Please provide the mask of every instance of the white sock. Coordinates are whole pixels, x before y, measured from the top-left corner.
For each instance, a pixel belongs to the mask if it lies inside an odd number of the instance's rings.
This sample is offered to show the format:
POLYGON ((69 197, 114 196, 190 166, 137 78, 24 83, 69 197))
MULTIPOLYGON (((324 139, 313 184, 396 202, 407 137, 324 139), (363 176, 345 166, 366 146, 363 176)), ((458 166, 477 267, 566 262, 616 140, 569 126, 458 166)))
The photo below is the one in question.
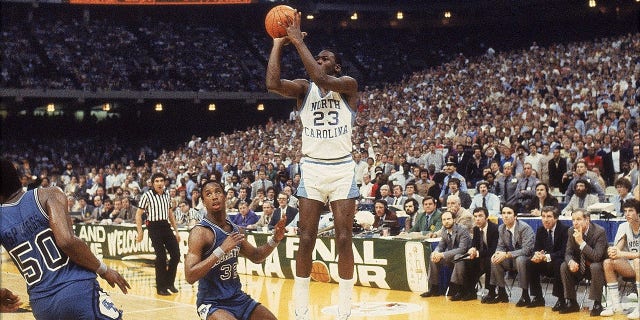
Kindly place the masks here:
POLYGON ((348 279, 348 280, 340 278, 339 281, 339 290, 338 315, 343 315, 348 316, 351 312, 351 301, 352 297, 353 287, 355 283, 355 279, 348 279))
POLYGON ((608 294, 607 300, 611 302, 611 306, 616 310, 620 310, 620 303, 619 290, 618 283, 616 282, 614 283, 608 283, 606 284, 607 290, 607 296, 608 294))
POLYGON ((293 291, 294 307, 297 314, 302 315, 308 311, 309 299, 309 293, 310 277, 305 278, 294 276, 294 284, 293 291))

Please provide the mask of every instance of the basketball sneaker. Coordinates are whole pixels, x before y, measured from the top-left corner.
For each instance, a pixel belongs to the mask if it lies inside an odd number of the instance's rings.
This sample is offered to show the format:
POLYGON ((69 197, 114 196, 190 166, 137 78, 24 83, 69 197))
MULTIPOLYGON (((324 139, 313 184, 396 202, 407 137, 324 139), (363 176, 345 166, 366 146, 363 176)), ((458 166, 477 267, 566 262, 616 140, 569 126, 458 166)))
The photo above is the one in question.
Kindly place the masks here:
POLYGON ((633 311, 627 315, 627 318, 630 319, 640 319, 640 307, 635 307, 633 311))
POLYGON ((310 320, 309 312, 308 307, 307 309, 301 310, 295 310, 294 312, 295 316, 295 320, 310 320))
POLYGON ((620 314, 624 311, 623 310, 620 306, 610 306, 606 308, 600 313, 600 316, 607 317, 613 316, 613 315, 617 313, 620 314))

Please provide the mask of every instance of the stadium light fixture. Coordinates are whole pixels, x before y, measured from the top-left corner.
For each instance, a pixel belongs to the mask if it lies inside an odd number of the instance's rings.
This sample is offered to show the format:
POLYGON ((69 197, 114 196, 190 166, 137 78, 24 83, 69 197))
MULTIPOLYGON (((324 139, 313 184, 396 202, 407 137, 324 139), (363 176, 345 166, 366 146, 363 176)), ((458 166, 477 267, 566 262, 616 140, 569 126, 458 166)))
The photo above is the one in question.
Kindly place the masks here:
POLYGON ((351 15, 350 19, 353 20, 358 20, 358 14, 359 13, 355 12, 351 15))
POLYGON ((306 17, 307 20, 313 20, 315 18, 313 14, 308 14, 306 17))
POLYGON ((452 14, 450 11, 445 11, 444 14, 444 18, 448 19, 451 18, 452 14))
POLYGON ((110 103, 105 103, 102 108, 103 111, 107 112, 111 110, 111 106, 110 103))
POLYGON ((55 112, 55 105, 53 103, 49 103, 46 108, 46 111, 50 113, 55 112))
POLYGON ((590 8, 592 8, 596 7, 596 1, 594 0, 589 0, 588 4, 590 8))
POLYGON ((257 110, 260 111, 264 111, 264 105, 265 104, 261 103, 257 105, 257 110))
POLYGON ((215 103, 211 103, 210 105, 209 103, 208 110, 210 111, 214 111, 216 110, 216 106, 215 103))
POLYGON ((396 14, 396 19, 398 20, 402 20, 404 18, 403 13, 402 11, 398 11, 396 14))
POLYGON ((163 105, 161 103, 157 103, 155 106, 154 110, 157 111, 163 111, 163 105))

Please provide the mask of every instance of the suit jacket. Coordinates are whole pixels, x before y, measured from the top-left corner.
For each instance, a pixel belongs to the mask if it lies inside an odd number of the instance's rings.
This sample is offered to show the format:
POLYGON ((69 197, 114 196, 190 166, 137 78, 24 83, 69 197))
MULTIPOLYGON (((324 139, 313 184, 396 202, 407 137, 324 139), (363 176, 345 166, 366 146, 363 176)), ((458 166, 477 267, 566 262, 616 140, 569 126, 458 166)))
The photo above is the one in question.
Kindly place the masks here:
POLYGON ((495 181, 496 185, 496 193, 500 198, 502 203, 513 203, 516 198, 517 182, 516 177, 512 175, 508 177, 503 176, 499 178, 495 181), (508 192, 505 198, 505 190, 508 192))
MULTIPOLYGON (((551 252, 547 252, 545 253, 550 254, 551 260, 554 261, 564 258, 567 245, 566 245, 568 236, 567 231, 568 231, 568 227, 558 220, 556 224, 555 230, 553 232, 553 248, 551 252)), ((545 244, 548 237, 549 236, 546 228, 541 225, 537 230, 535 240, 534 251, 540 251, 545 249, 545 244)))
POLYGON ((572 225, 567 232, 568 236, 567 245, 565 253, 565 263, 573 260, 579 264, 582 254, 588 262, 603 262, 606 257, 607 259, 607 252, 608 242, 605 229, 591 221, 586 236, 582 235, 586 245, 581 251, 578 244, 577 244, 573 235, 575 229, 572 225))
POLYGON ((557 163, 553 158, 548 161, 549 179, 549 186, 553 188, 560 188, 562 183, 562 179, 563 175, 567 172, 567 161, 565 157, 560 157, 557 163))
POLYGON ((427 217, 424 211, 417 214, 416 221, 414 225, 410 230, 410 232, 421 232, 424 234, 431 232, 432 233, 437 231, 442 228, 442 221, 441 217, 442 213, 438 208, 431 214, 431 218, 429 220, 429 225, 427 225, 427 217))
POLYGON ((473 231, 473 238, 471 247, 478 249, 479 258, 490 258, 496 251, 499 238, 498 225, 490 221, 487 221, 487 245, 484 247, 483 242, 482 233, 479 227, 474 226, 473 231))
POLYGON ((385 221, 390 221, 388 222, 384 222, 381 218, 380 216, 374 214, 374 220, 373 227, 376 228, 383 224, 388 227, 394 228, 399 226, 398 222, 398 218, 394 211, 390 210, 387 210, 387 212, 384 218, 385 221))
MULTIPOLYGON (((257 191, 259 189, 263 189, 262 180, 255 180, 251 185, 251 196, 250 196, 252 199, 256 197, 257 191)), ((266 193, 266 189, 273 186, 273 184, 271 180, 265 179, 264 181, 264 185, 265 195, 266 193)))
POLYGON ((520 256, 525 256, 530 257, 533 255, 535 236, 533 229, 526 223, 518 220, 516 220, 513 238, 513 245, 514 249, 512 252, 508 247, 508 239, 510 236, 505 224, 501 224, 498 229, 499 236, 498 245, 496 251, 502 251, 504 252, 509 251, 513 258, 520 256))
MULTIPOLYGON (((612 153, 611 151, 607 153, 602 157, 603 166, 603 170, 602 175, 607 185, 613 185, 615 181, 615 176, 614 165, 612 153)), ((632 157, 632 153, 627 149, 620 149, 619 151, 618 168, 622 169, 622 163, 630 161, 632 157)))
POLYGON ((444 260, 450 261, 454 259, 454 256, 459 255, 466 253, 469 248, 471 244, 471 239, 468 231, 464 228, 454 223, 451 230, 451 238, 448 237, 447 231, 444 231, 437 247, 433 252, 440 252, 444 254, 444 260))
MULTIPOLYGON (((287 206, 284 214, 286 215, 286 225, 289 225, 298 214, 298 209, 288 206, 287 206)), ((270 229, 272 229, 281 218, 282 214, 282 209, 279 207, 275 209, 269 224, 270 229)))

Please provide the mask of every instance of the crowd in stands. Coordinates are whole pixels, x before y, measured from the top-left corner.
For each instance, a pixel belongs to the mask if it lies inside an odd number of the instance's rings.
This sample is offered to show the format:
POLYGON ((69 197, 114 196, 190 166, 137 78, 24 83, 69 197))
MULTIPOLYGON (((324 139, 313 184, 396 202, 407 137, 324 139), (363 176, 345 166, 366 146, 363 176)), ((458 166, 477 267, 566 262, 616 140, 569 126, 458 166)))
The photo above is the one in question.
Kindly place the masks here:
MULTIPOLYGON (((568 192, 565 201, 569 203, 577 177, 585 176, 592 190, 597 190, 594 184, 601 180, 600 191, 612 186, 621 176, 632 181, 631 189, 637 190, 640 140, 638 129, 640 86, 640 35, 629 34, 619 37, 541 47, 533 44, 530 48, 507 52, 489 52, 482 56, 471 58, 460 55, 446 63, 422 72, 415 73, 398 83, 388 83, 384 88, 364 88, 358 108, 357 126, 353 138, 357 155, 366 167, 359 176, 358 183, 363 184, 367 173, 373 186, 371 194, 362 196, 380 198, 381 184, 399 184, 404 189, 413 179, 418 185, 424 179, 438 188, 429 192, 420 184, 416 193, 424 196, 432 194, 440 205, 445 204, 452 178, 457 178, 461 192, 476 188, 476 184, 487 179, 496 182, 488 188, 503 200, 512 198, 495 189, 506 176, 513 176, 514 185, 529 175, 536 179, 527 186, 527 199, 533 198, 535 184, 542 181, 554 191, 568 192), (549 165, 555 150, 566 164, 560 173, 550 172, 549 165), (588 174, 576 168, 583 158, 588 174), (567 179, 555 179, 567 173, 567 179)), ((123 183, 127 177, 145 191, 151 172, 164 171, 177 191, 185 190, 184 200, 191 200, 191 191, 202 181, 209 178, 222 179, 226 186, 235 190, 245 187, 254 195, 251 184, 260 170, 264 170, 274 186, 276 194, 289 184, 295 188, 298 181, 292 169, 300 160, 300 121, 269 121, 263 125, 227 134, 202 138, 195 137, 176 150, 132 150, 118 144, 77 139, 45 144, 28 142, 3 149, 20 167, 26 178, 25 186, 32 184, 31 177, 65 188, 73 176, 87 184, 79 188, 90 191, 95 184, 103 186, 107 195, 114 196, 119 187, 127 191, 123 183), (110 175, 119 176, 116 184, 108 185, 110 175), (71 174, 63 172, 68 164, 72 166, 71 174), (191 189, 186 188, 192 179, 191 189)), ((113 30, 122 45, 148 31, 133 35, 122 30, 113 30)), ((173 54, 181 54, 175 48, 181 40, 168 38, 156 47, 170 46, 173 54)), ((220 83, 204 75, 188 75, 194 78, 220 83)), ((96 193, 70 194, 87 200, 96 193)), ((518 198, 516 204, 523 209, 529 204, 518 198)), ((128 73, 122 81, 108 82, 124 83, 132 79, 128 73)), ((155 25, 153 33, 169 27, 155 25)), ((83 66, 79 61, 69 61, 70 65, 83 66)), ((55 37, 64 37, 64 32, 54 33, 55 37)), ((70 45, 79 39, 67 39, 70 45)), ((63 54, 54 59, 64 61, 63 54)))

